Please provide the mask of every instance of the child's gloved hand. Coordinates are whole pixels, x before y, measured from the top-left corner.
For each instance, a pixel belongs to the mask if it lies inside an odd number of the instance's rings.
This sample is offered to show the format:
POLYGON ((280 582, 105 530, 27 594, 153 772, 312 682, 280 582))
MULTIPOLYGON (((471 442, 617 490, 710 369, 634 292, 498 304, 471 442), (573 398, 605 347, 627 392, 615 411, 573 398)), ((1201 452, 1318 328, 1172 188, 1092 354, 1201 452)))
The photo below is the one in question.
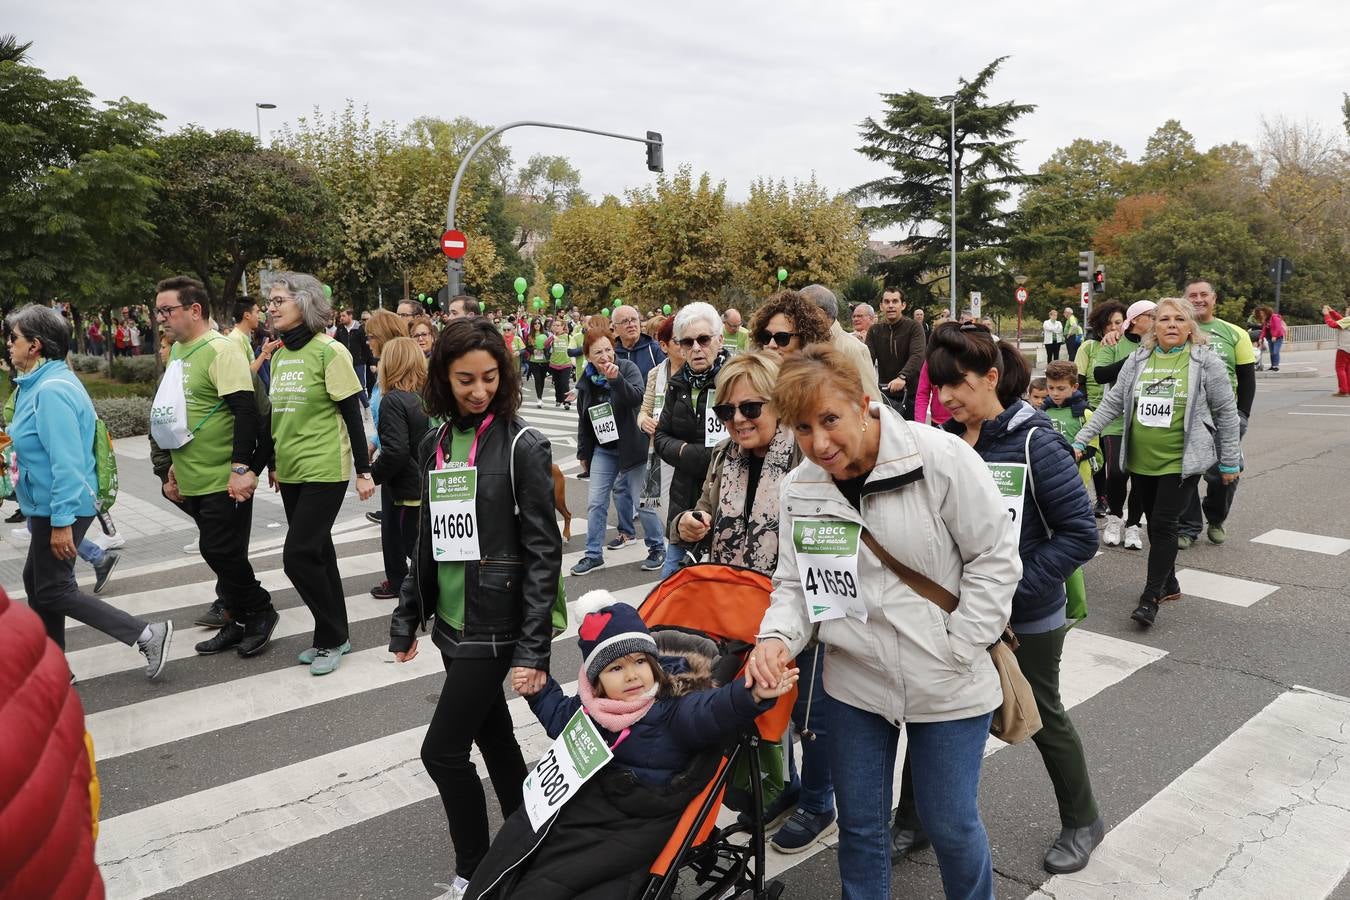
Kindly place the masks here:
POLYGON ((799 676, 799 670, 792 668, 785 671, 777 683, 770 687, 763 687, 756 680, 756 684, 752 689, 752 696, 758 701, 776 698, 789 692, 795 685, 799 676))

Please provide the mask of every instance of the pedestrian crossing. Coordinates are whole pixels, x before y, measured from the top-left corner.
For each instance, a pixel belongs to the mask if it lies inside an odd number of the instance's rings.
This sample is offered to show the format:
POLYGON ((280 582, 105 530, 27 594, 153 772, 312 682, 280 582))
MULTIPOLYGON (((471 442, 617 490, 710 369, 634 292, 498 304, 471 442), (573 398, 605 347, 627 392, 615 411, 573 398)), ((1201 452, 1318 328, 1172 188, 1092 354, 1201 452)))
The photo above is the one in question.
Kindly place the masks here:
POLYGON ((555 462, 559 462, 558 453, 565 448, 574 456, 577 444, 578 414, 575 409, 567 410, 554 406, 550 393, 546 393, 542 408, 537 406, 531 390, 527 394, 519 413, 528 423, 540 429, 549 439, 555 450, 555 462))
MULTIPOLYGON (((261 895, 285 898, 311 895, 436 897, 435 881, 447 881, 452 865, 440 801, 418 755, 442 677, 440 656, 425 638, 415 660, 398 665, 387 652, 387 618, 395 601, 372 599, 365 590, 381 577, 378 529, 353 516, 335 526, 354 648, 334 675, 315 679, 293 659, 307 645, 312 621, 279 567, 282 535, 256 537, 249 553, 282 614, 271 648, 256 660, 195 656, 191 645, 210 633, 190 626, 191 617, 214 598, 214 579, 197 557, 166 560, 119 572, 109 600, 141 616, 173 618, 180 629, 164 681, 146 684, 139 654, 91 635, 67 655, 85 703, 103 782, 105 809, 97 852, 110 898, 242 896, 232 878, 276 864, 319 873, 319 881, 269 884, 261 895), (343 861, 389 831, 404 833, 410 820, 428 848, 397 890, 343 861)), ((1350 732, 1350 699, 1300 688, 1275 691, 1264 711, 1234 721, 1227 736, 1114 825, 1085 872, 1035 881, 1019 897, 1272 896, 1231 877, 1240 869, 1258 885, 1291 884, 1282 897, 1324 896, 1344 879, 1346 855, 1327 848, 1350 846, 1350 765, 1344 765, 1344 735, 1350 732), (1185 837, 1186 854, 1170 849, 1185 837)), ((1079 626, 1066 640, 1061 676, 1064 704, 1073 710, 1100 710, 1171 662, 1171 649, 1079 626)), ((638 605, 655 584, 654 574, 637 569, 646 552, 640 542, 606 554, 606 570, 567 582, 569 598, 605 586, 622 602, 638 605)), ((830 896, 837 888, 820 889, 818 855, 831 852, 833 838, 795 856, 769 850, 769 872, 789 884, 787 896, 830 896)), ((1016 757, 1015 771, 1041 795, 1049 790, 1036 754, 991 740, 985 752, 991 761, 1016 757)), ((535 760, 549 743, 522 698, 512 697, 508 706, 527 761, 535 760)), ((555 639, 553 675, 570 690, 579 665, 574 624, 555 639)), ((564 570, 581 558, 587 523, 574 519, 574 537, 564 547, 564 570)), ((987 790, 1008 790, 1008 767, 986 767, 987 790)), ((1090 762, 1105 734, 1083 729, 1090 762)), ((1214 598, 1231 607, 1231 586, 1219 585, 1214 598)), ((1202 588, 1194 572, 1181 575, 1188 592, 1202 588)), ((933 876, 911 866, 896 879, 933 876)), ((1002 841, 991 825, 997 867, 1002 841)))

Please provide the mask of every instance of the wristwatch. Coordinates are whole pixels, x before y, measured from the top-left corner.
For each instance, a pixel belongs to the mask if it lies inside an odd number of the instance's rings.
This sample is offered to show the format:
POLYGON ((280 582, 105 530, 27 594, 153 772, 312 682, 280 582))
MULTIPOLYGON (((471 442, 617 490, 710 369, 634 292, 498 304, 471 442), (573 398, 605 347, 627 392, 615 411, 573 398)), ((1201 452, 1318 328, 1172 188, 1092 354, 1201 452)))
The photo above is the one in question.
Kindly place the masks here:
POLYGON ((236 465, 231 467, 231 472, 237 475, 243 475, 248 473, 251 469, 246 465, 236 465))

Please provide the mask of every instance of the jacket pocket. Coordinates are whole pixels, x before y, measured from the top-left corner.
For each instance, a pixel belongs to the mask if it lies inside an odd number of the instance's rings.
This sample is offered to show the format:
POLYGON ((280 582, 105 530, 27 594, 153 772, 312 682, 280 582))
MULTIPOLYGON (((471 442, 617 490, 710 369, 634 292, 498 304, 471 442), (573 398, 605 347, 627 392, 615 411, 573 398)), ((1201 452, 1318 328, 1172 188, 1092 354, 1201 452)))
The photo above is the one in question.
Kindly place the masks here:
POLYGON ((476 591, 466 609, 466 631, 493 633, 513 632, 518 629, 522 618, 524 567, 522 563, 485 560, 479 564, 476 591))

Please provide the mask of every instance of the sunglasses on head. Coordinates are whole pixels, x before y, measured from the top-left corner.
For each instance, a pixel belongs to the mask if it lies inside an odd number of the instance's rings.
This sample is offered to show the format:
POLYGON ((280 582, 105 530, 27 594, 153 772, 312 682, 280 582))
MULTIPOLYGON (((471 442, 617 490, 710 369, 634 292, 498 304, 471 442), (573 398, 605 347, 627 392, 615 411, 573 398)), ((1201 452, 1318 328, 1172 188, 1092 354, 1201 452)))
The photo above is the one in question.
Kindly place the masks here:
POLYGON ((713 335, 712 334, 701 335, 696 338, 687 337, 679 339, 675 342, 685 350, 691 349, 695 343, 704 348, 708 347, 711 343, 713 339, 713 335))
POLYGON ((744 401, 737 405, 727 404, 718 404, 713 407, 713 411, 719 420, 730 423, 738 410, 746 420, 754 420, 759 418, 767 401, 744 401))
POLYGON ((767 346, 774 344, 780 347, 787 347, 790 343, 793 337, 797 337, 797 333, 789 332, 775 332, 761 331, 755 336, 760 346, 767 346))

